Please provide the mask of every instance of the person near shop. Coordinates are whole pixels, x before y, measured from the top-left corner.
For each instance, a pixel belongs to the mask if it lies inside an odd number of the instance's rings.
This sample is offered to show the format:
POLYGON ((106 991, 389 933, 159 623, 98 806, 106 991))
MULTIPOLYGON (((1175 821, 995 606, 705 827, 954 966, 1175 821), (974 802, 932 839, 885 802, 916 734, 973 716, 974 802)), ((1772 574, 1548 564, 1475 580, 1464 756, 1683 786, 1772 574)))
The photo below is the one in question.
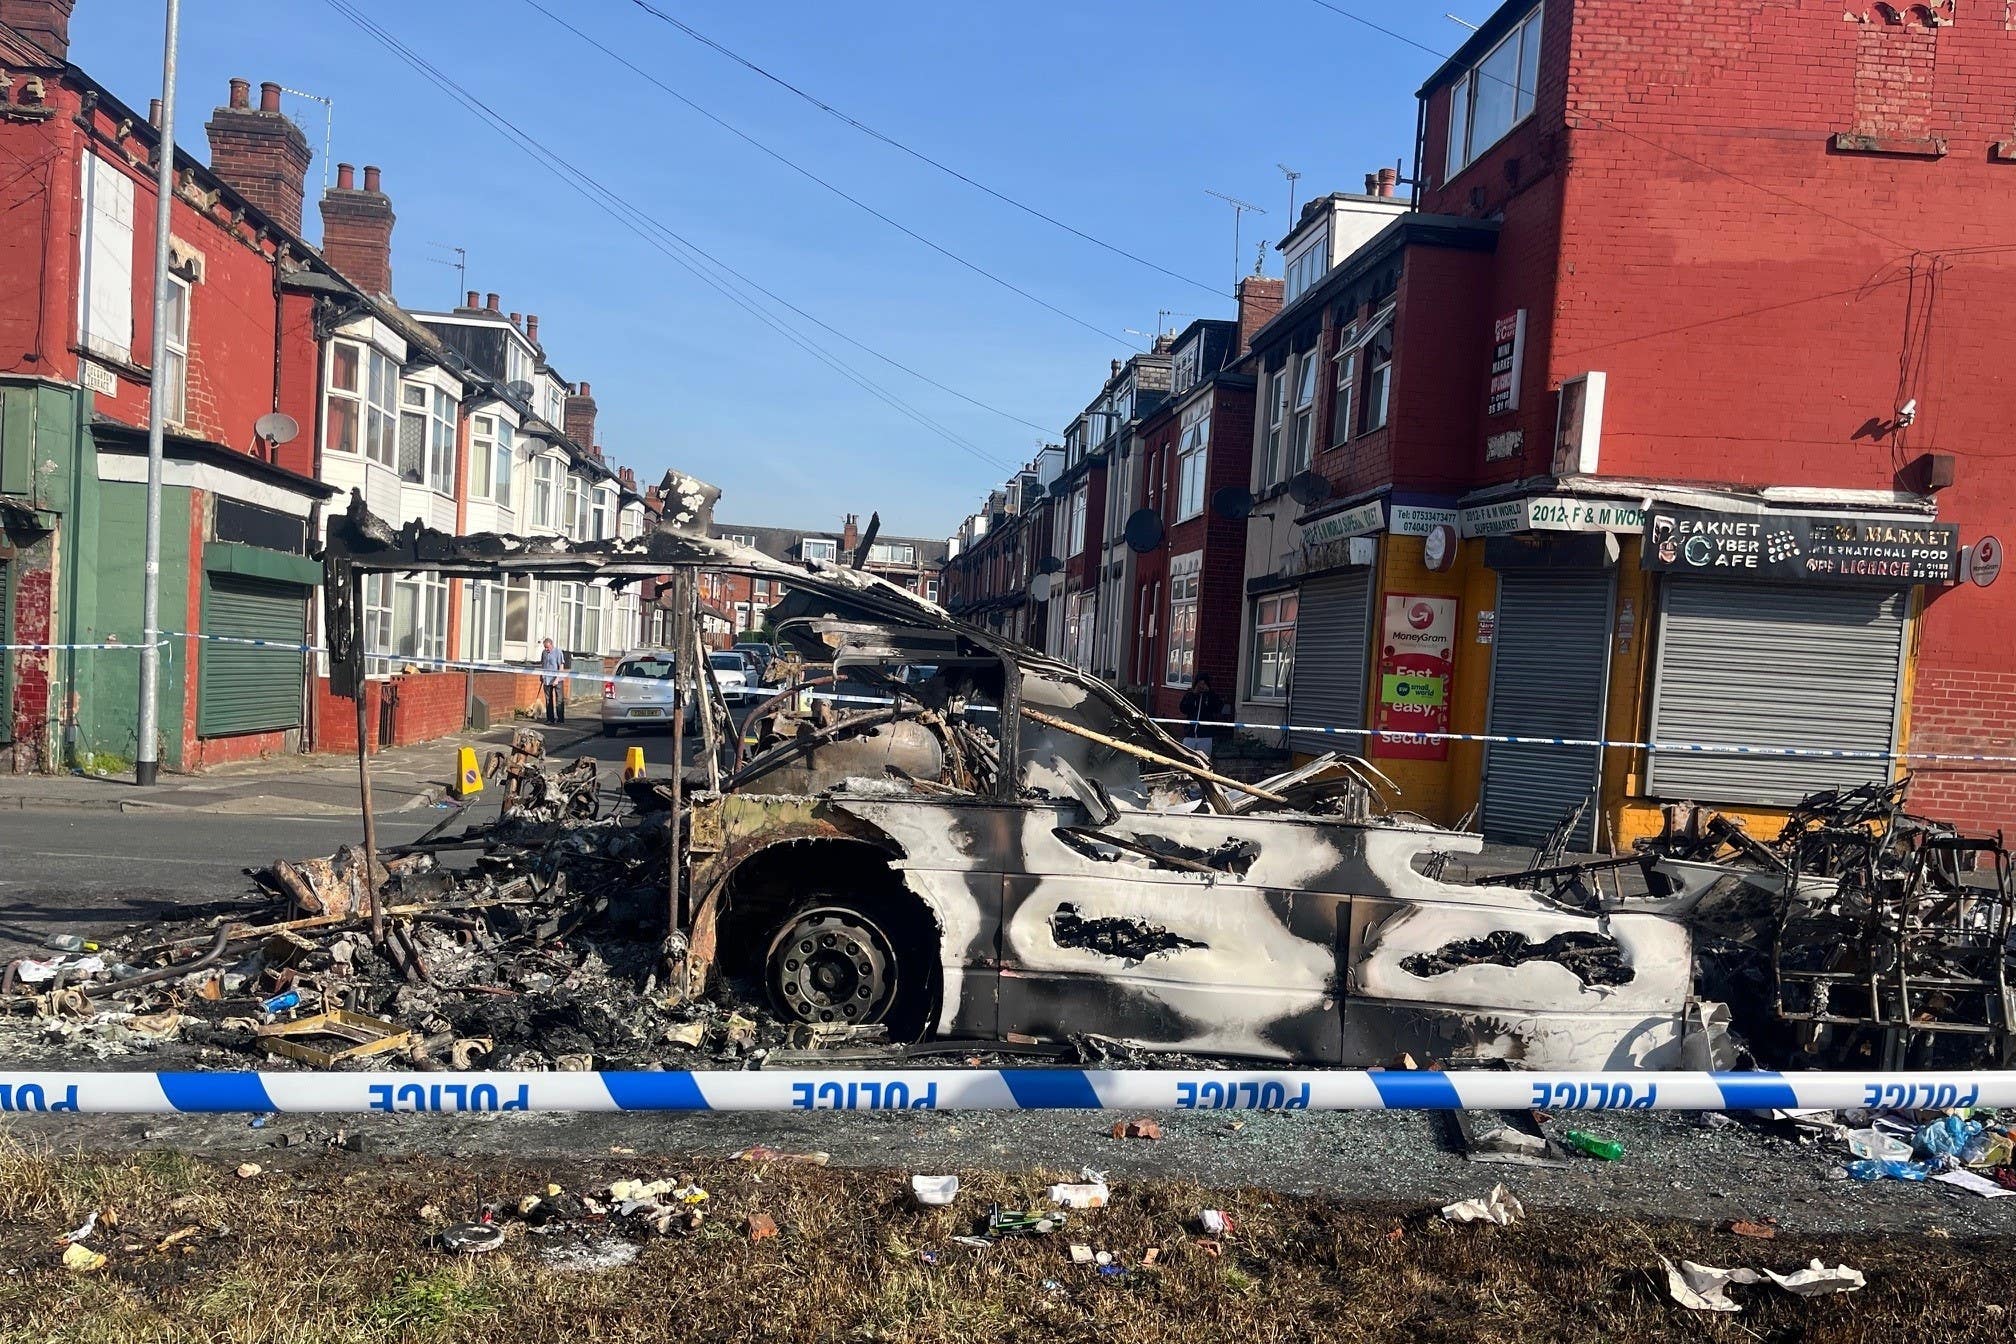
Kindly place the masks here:
POLYGON ((1208 674, 1198 674, 1180 704, 1180 712, 1186 723, 1183 745, 1208 759, 1212 757, 1215 740, 1227 731, 1222 725, 1228 716, 1227 703, 1215 692, 1208 674))
POLYGON ((554 641, 550 637, 543 640, 540 666, 546 723, 551 724, 564 723, 566 715, 568 658, 565 652, 555 647, 554 641))

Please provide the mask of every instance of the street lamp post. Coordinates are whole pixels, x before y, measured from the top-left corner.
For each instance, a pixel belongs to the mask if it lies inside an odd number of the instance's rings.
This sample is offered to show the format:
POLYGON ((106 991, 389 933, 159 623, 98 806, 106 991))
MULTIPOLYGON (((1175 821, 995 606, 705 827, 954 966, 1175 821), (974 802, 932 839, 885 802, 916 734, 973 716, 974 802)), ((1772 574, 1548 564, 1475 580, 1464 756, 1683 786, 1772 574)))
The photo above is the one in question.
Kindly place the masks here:
MULTIPOLYGON (((162 484, 165 423, 164 388, 157 383, 150 392, 143 582, 143 646, 141 652, 135 784, 153 786, 158 780, 158 693, 161 657, 159 606, 162 484)), ((159 378, 166 361, 169 246, 175 175, 174 152, 174 120, 180 0, 166 0, 162 95, 156 173, 157 190, 150 367, 159 378)))

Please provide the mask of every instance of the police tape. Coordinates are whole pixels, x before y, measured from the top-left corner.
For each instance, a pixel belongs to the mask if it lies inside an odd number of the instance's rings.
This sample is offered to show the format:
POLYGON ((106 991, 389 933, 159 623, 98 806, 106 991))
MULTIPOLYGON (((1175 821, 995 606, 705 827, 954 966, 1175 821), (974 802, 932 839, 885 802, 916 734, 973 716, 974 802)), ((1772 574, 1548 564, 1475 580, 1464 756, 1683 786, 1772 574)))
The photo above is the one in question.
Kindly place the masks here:
MULTIPOLYGON (((1460 743, 1642 751, 1665 754, 1718 755, 1772 759, 1818 759, 1886 763, 1909 762, 2016 766, 2016 755, 1684 742, 1671 742, 1480 733, 1410 732, 1320 725, 1156 717, 1156 724, 1181 729, 1225 729, 1258 733, 1332 737, 1353 741, 1372 739, 1391 744, 1460 743)), ((535 677, 561 677, 568 681, 637 686, 663 690, 668 679, 564 670, 556 673, 525 665, 444 659, 384 652, 365 654, 367 660, 439 670, 535 677)), ((327 652, 323 646, 194 632, 164 631, 170 637, 306 654, 327 652)), ((836 703, 886 706, 897 702, 893 698, 807 691, 808 698, 836 703)), ((106 649, 140 649, 134 644, 72 645, 0 645, 0 650, 106 649)), ((968 712, 999 713, 994 706, 973 705, 968 712)))
MULTIPOLYGON (((144 643, 131 643, 108 641, 93 643, 0 643, 0 652, 21 651, 25 652, 44 651, 82 651, 99 650, 122 651, 139 651, 147 647, 144 643)), ((171 642, 167 638, 156 642, 155 647, 169 648, 171 642)))
POLYGON ((1342 1111, 1542 1108, 1550 1111, 1849 1109, 1929 1110, 2016 1106, 2016 1072, 1899 1073, 1519 1072, 1352 1071, 1100 1071, 1034 1068, 1001 1070, 554 1072, 309 1074, 274 1072, 0 1072, 0 1113, 338 1113, 687 1112, 1079 1110, 1342 1111))

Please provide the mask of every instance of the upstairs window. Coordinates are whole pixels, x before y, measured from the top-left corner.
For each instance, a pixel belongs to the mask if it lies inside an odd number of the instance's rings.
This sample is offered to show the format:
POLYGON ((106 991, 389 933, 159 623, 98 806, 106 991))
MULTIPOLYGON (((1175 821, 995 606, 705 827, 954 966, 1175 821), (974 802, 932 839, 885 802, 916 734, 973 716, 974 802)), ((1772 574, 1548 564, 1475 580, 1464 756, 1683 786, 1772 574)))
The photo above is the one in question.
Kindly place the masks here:
POLYGON ((615 496, 614 491, 605 487, 598 487, 594 493, 592 532, 590 539, 604 539, 613 536, 612 526, 615 506, 615 496))
POLYGON ((1452 178, 1493 146, 1531 113, 1535 103, 1543 15, 1537 7, 1474 67, 1458 78, 1451 90, 1447 168, 1446 176, 1452 178))
POLYGON ((396 405, 399 369, 391 359, 375 349, 349 340, 332 341, 328 382, 326 443, 334 452, 359 453, 387 468, 398 468, 398 409, 396 405))
POLYGON ((1366 344, 1364 356, 1366 367, 1363 389, 1360 432, 1370 432, 1384 427, 1388 422, 1394 343, 1392 327, 1390 323, 1381 326, 1366 344))
POLYGON ((1289 260, 1285 273, 1283 306, 1293 302, 1322 278, 1328 268, 1328 230, 1326 229, 1300 253, 1289 260))
POLYGON ((472 447, 470 493, 472 499, 493 501, 505 508, 511 505, 511 481, 515 433, 509 421, 496 416, 478 415, 472 418, 472 447))
POLYGON ((163 413, 167 422, 179 425, 186 422, 188 357, 191 303, 191 286, 181 276, 169 275, 164 321, 164 356, 162 368, 156 371, 155 387, 163 402, 163 413))
POLYGON ((1332 447, 1349 442, 1352 432, 1359 344, 1357 338, 1358 329, 1355 322, 1338 329, 1338 353, 1333 357, 1336 365, 1332 447))
POLYGON ((549 533, 556 527, 561 468, 558 459, 543 455, 534 459, 534 473, 532 495, 532 527, 549 533))
POLYGON ((402 386, 399 425, 399 469, 403 479, 449 496, 454 493, 456 466, 456 401, 450 394, 422 383, 410 382, 402 386))
POLYGON ((1292 447, 1288 475, 1292 476, 1308 469, 1312 458, 1316 399, 1319 380, 1319 352, 1313 349, 1300 357, 1296 376, 1292 447))
POLYGON ((78 318, 79 342, 89 351, 123 361, 130 357, 133 338, 135 193, 133 180, 109 161, 87 154, 81 161, 79 244, 78 318))
POLYGON ((1198 516, 1203 511, 1211 422, 1211 399, 1207 396, 1184 412, 1177 452, 1177 522, 1198 516))
POLYGON ((837 542, 830 539, 805 539, 801 544, 801 554, 804 559, 822 561, 830 563, 836 562, 838 549, 837 542))
POLYGON ((1267 399, 1267 425, 1262 463, 1262 474, 1260 484, 1263 489, 1272 486, 1281 480, 1282 452, 1288 404, 1288 370, 1284 368, 1273 373, 1269 381, 1267 399))
POLYGON ((876 543, 870 547, 869 562, 874 563, 892 565, 912 565, 916 562, 914 545, 891 543, 876 543))

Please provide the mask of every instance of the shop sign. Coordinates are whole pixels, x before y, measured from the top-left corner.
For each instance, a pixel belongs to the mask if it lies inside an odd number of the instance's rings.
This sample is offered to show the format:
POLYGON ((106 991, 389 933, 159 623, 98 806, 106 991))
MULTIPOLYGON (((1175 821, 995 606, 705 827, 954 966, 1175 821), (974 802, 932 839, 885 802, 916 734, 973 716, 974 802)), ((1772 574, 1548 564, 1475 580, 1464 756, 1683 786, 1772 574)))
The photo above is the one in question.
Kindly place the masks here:
POLYGON ((1487 436, 1485 448, 1485 462, 1493 462, 1509 460, 1519 455, 1523 448, 1524 438, 1524 431, 1515 429, 1487 436))
POLYGON ((1957 526, 1925 522, 1905 522, 1836 516, 1730 514, 1663 508, 1651 512, 1642 562, 1649 570, 1759 580, 1797 580, 1822 583, 1948 583, 1957 580, 1960 556, 1957 526))
POLYGON ((1645 525, 1645 511, 1641 503, 1562 496, 1544 496, 1518 500, 1501 501, 1462 510, 1460 528, 1465 537, 1498 536, 1527 531, 1641 533, 1645 525))
POLYGON ((1974 585, 1985 588, 1993 584, 1999 576, 2003 563, 2003 548, 1997 537, 1984 536, 1968 549, 1965 559, 1966 575, 1974 585))
POLYGON ((1490 387, 1487 402, 1487 414, 1496 415, 1519 409, 1528 320, 1527 310, 1521 309, 1501 317, 1494 324, 1490 387))
POLYGON ((1334 541, 1378 531, 1384 528, 1386 520, 1384 500, 1373 500, 1307 524, 1302 529, 1301 537, 1304 547, 1313 547, 1334 541))
POLYGON ((1492 645, 1495 641, 1497 618, 1496 609, 1479 611, 1476 616, 1475 642, 1480 645, 1492 645))
POLYGON ((1394 535, 1426 537, 1440 526, 1457 526, 1460 516, 1459 511, 1453 509, 1401 504, 1393 504, 1389 510, 1389 531, 1394 535))
POLYGON ((1390 593, 1385 600, 1384 634, 1377 669, 1378 696, 1373 727, 1381 734, 1372 738, 1372 754, 1388 759, 1447 760, 1447 741, 1423 739, 1422 734, 1448 732, 1457 604, 1454 598, 1390 593))

